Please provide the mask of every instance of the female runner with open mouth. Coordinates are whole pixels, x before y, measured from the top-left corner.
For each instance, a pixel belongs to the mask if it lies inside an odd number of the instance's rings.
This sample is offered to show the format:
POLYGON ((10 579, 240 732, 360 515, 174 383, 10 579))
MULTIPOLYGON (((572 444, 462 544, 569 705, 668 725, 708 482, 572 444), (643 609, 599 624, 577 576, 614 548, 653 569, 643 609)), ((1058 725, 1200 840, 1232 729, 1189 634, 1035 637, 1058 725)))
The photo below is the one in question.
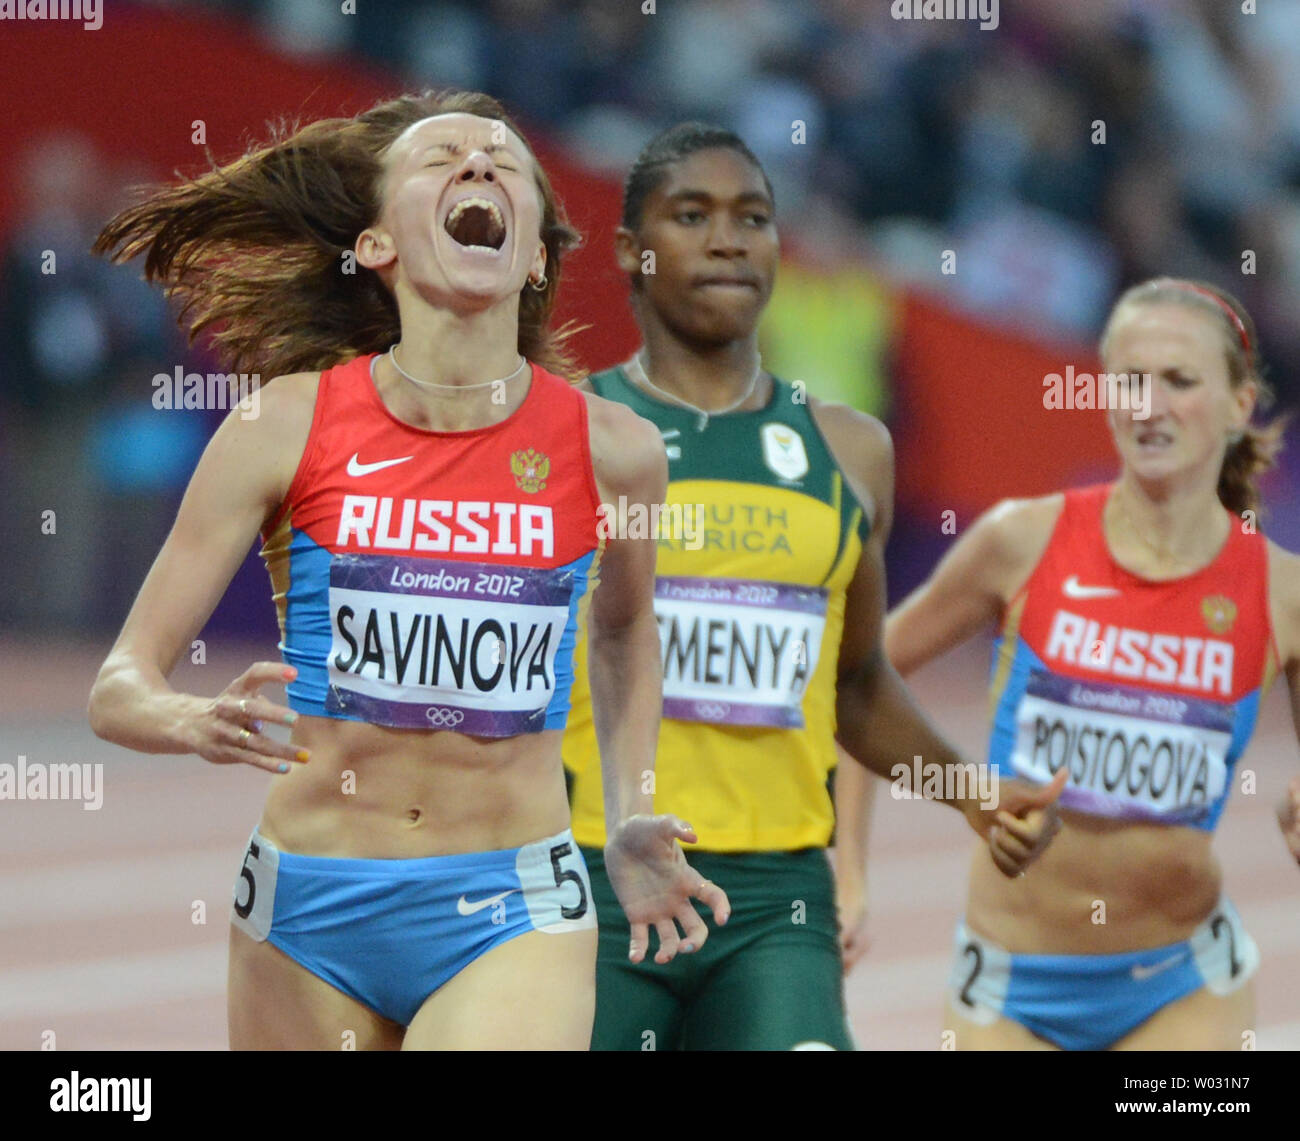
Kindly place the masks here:
POLYGON ((123 259, 144 253, 146 272, 183 300, 195 331, 212 324, 235 367, 269 374, 256 419, 226 419, 200 461, 171 532, 93 688, 89 714, 96 734, 142 752, 197 753, 213 763, 247 763, 278 773, 236 882, 230 949, 230 1044, 237 1048, 336 1048, 350 1031, 358 1048, 587 1048, 594 1004, 595 916, 586 869, 571 835, 560 755, 577 635, 587 610, 611 839, 605 854, 631 925, 632 956, 644 955, 648 927, 671 928, 695 894, 725 919, 726 896, 687 866, 677 841, 695 838, 676 818, 651 816, 640 774, 653 767, 660 697, 653 598, 654 542, 598 535, 601 501, 660 502, 667 474, 658 432, 623 407, 580 392, 559 376, 570 364, 547 324, 570 231, 530 148, 493 99, 472 93, 426 94, 387 101, 354 118, 314 122, 192 182, 164 190, 113 219, 96 247, 123 259), (165 678, 206 620, 258 532, 274 589, 286 665, 258 661, 214 699, 173 692, 165 678), (262 685, 287 680, 289 709, 258 695, 262 685), (271 722, 293 726, 287 746, 262 732, 271 722))

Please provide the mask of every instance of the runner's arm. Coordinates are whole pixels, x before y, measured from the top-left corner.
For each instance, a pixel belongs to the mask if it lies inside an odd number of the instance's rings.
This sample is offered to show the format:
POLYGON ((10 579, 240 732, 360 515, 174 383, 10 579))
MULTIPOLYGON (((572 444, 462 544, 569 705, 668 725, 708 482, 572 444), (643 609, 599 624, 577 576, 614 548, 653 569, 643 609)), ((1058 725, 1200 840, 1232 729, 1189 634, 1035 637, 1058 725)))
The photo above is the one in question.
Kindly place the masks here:
MULTIPOLYGON (((309 428, 315 392, 314 373, 274 381, 261 390, 258 415, 245 421, 242 408, 232 409, 208 444, 191 479, 175 521, 91 690, 88 711, 91 727, 97 736, 140 752, 180 754, 196 751, 195 729, 212 699, 175 692, 166 678, 206 622, 253 543, 262 524, 278 506, 289 486, 309 428)), ((265 768, 276 769, 268 756, 265 768)))
POLYGON ((885 622, 884 649, 895 668, 904 676, 976 634, 998 618, 1006 601, 1039 556, 1061 507, 1059 495, 1043 499, 1023 501, 1005 500, 979 517, 945 554, 929 578, 890 613, 885 622))
MULTIPOLYGON (((595 728, 599 746, 608 836, 629 816, 653 812, 652 778, 662 705, 662 678, 659 636, 653 607, 657 539, 620 527, 613 511, 604 515, 605 547, 589 614, 588 667, 595 728)), ((642 504, 646 509, 665 500, 667 485, 667 460, 662 440, 654 426, 621 405, 589 397, 593 462, 603 504, 642 504)))
MULTIPOLYGON (((924 778, 929 771, 953 772, 965 765, 958 753, 944 741, 917 707, 883 650, 885 583, 883 551, 892 516, 893 458, 887 431, 876 420, 859 414, 840 418, 844 431, 855 430, 858 440, 841 440, 844 455, 855 457, 859 465, 855 470, 841 465, 847 477, 852 478, 861 501, 875 503, 873 527, 848 590, 837 689, 838 740, 859 763, 916 794, 930 785, 924 778)), ((960 796, 966 781, 944 781, 938 800, 960 810, 974 831, 988 842, 993 861, 1005 875, 1016 876, 1042 852, 1060 826, 1055 807, 1067 774, 1063 767, 1054 783, 1031 790, 1014 787, 1014 781, 1000 787, 1004 816, 1021 819, 1019 838, 1008 839, 1008 830, 977 796, 960 796)))
POLYGON ((892 523, 894 483, 893 448, 887 429, 874 418, 858 413, 837 417, 838 429, 827 435, 834 449, 848 461, 840 464, 860 500, 875 507, 870 532, 847 592, 844 623, 838 662, 837 701, 837 738, 849 755, 874 773, 889 780, 903 774, 906 787, 921 787, 919 766, 923 763, 960 764, 960 755, 943 740, 914 702, 884 653, 882 641, 886 591, 884 550, 892 523), (914 786, 910 775, 917 769, 914 786))
POLYGON ((834 856, 835 886, 841 941, 846 970, 851 968, 865 950, 865 934, 867 914, 867 862, 869 850, 870 822, 879 783, 875 776, 848 758, 841 746, 834 784, 836 825, 834 856))
MULTIPOLYGON (((590 616, 588 664, 593 713, 600 754, 606 817, 605 865, 614 891, 630 923, 629 959, 634 963, 644 961, 652 928, 658 936, 657 964, 699 949, 708 938, 708 928, 690 901, 695 897, 711 909, 716 922, 725 923, 730 909, 723 887, 706 880, 686 862, 681 843, 698 841, 693 829, 673 815, 653 815, 653 774, 662 704, 662 672, 658 631, 653 607, 657 540, 652 533, 634 536, 606 514, 604 531, 612 523, 590 616)), ((603 503, 645 508, 643 519, 657 517, 649 509, 664 502, 667 488, 667 457, 658 429, 623 406, 589 396, 593 462, 603 503)))

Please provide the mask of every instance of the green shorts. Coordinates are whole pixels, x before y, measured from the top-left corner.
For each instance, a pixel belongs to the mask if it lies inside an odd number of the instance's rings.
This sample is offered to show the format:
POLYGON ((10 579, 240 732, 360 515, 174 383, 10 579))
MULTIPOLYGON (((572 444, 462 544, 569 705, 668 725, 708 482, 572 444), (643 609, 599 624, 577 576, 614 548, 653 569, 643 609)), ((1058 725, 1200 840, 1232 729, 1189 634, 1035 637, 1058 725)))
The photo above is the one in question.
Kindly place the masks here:
POLYGON ((843 977, 832 875, 825 850, 819 848, 788 852, 730 853, 686 852, 691 866, 727 891, 733 911, 725 927, 718 927, 701 903, 692 901, 708 922, 709 936, 701 951, 679 955, 666 966, 652 962, 658 939, 652 933, 647 958, 635 966, 628 959, 630 928, 606 875, 602 850, 583 847, 600 924, 593 1050, 785 1050, 806 1042, 842 1050, 855 1049, 844 1012, 843 977))

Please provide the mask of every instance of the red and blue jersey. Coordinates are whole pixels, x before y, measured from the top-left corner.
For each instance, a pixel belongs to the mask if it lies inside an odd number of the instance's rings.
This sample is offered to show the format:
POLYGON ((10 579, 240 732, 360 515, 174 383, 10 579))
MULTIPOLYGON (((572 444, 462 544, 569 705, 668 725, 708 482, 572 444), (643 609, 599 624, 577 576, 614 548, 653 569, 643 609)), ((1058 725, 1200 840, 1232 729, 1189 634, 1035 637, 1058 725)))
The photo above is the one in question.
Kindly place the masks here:
POLYGON ((372 380, 373 353, 322 372, 304 455, 281 507, 264 532, 262 554, 271 576, 284 660, 299 671, 288 687, 289 705, 298 712, 394 727, 447 729, 494 738, 564 727, 573 675, 573 650, 600 559, 599 503, 590 454, 585 398, 567 382, 533 364, 529 392, 518 409, 502 422, 481 429, 451 432, 418 429, 397 419, 382 402, 372 380))
POLYGON ((1070 776, 1060 802, 1063 807, 1100 816, 1214 829, 1230 791, 1234 768, 1256 725, 1260 698, 1275 674, 1277 658, 1269 620, 1266 540, 1232 517, 1227 540, 1214 560, 1198 572, 1170 581, 1151 581, 1128 572, 1112 559, 1103 537, 1102 512, 1113 484, 1065 492, 1065 503, 1047 547, 1026 583, 1006 607, 994 652, 991 680, 993 719, 988 762, 1002 773, 1045 783, 1065 765, 1070 776))

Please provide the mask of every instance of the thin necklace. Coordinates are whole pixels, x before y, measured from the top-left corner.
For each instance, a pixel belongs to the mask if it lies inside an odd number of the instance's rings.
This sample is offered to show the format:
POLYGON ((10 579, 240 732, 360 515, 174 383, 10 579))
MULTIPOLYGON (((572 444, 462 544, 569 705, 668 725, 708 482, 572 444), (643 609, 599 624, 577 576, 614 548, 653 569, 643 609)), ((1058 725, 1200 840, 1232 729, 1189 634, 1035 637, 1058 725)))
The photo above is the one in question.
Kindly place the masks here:
POLYGON ((521 356, 519 365, 512 373, 505 377, 466 385, 451 385, 439 384, 418 379, 405 371, 399 364, 395 355, 395 344, 387 353, 397 371, 409 381, 419 386, 438 390, 459 391, 477 389, 507 382, 513 379, 524 369, 528 362, 525 358, 521 356))
POLYGON ((695 430, 702 432, 707 426, 710 417, 723 415, 733 411, 750 398, 754 391, 762 371, 761 355, 759 356, 756 371, 743 395, 725 408, 713 410, 702 409, 671 392, 663 390, 650 381, 640 361, 639 351, 623 367, 632 374, 634 380, 682 406, 697 413, 700 418, 695 430))
POLYGON ((1110 498, 1117 503, 1119 512, 1131 533, 1157 560, 1157 565, 1162 569, 1181 569, 1190 564, 1191 560, 1185 556, 1178 557, 1176 562, 1168 549, 1163 550, 1152 543, 1141 529, 1137 527, 1127 509, 1122 493, 1116 493, 1110 498))

